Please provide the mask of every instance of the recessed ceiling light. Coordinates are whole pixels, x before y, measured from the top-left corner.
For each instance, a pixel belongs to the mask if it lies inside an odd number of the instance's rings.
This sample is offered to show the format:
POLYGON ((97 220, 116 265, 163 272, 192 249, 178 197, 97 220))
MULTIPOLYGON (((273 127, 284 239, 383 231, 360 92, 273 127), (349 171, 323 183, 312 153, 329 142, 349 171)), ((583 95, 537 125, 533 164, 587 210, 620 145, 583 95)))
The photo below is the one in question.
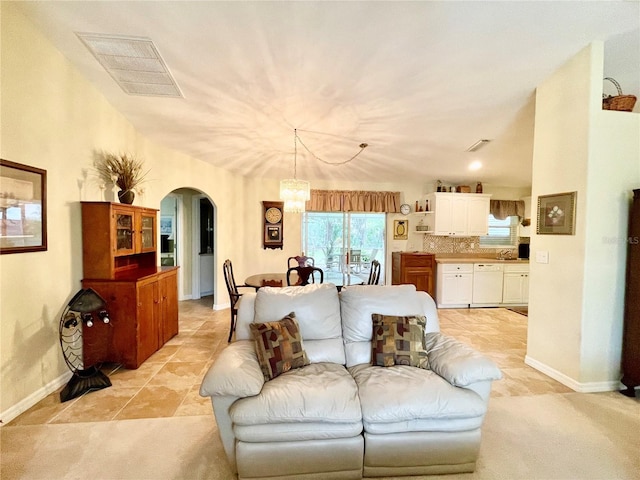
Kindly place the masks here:
POLYGON ((473 161, 469 166, 469 170, 474 170, 472 171, 478 170, 482 167, 482 163, 480 161, 476 160, 477 161, 473 161))
POLYGON ((486 139, 480 139, 475 143, 469 147, 468 147, 466 151, 469 152, 473 152, 477 150, 491 141, 492 140, 486 139))
POLYGON ((151 39, 144 37, 139 37, 82 33, 75 33, 126 94, 135 95, 170 97, 183 97, 182 93, 151 39))

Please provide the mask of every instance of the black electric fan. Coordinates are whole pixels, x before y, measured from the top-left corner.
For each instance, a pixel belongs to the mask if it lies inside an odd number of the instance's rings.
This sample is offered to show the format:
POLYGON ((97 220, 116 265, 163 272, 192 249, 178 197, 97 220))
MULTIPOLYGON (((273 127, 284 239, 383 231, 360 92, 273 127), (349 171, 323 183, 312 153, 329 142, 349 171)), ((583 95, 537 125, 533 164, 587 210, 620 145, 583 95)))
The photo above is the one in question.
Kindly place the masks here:
POLYGON ((61 403, 70 400, 90 391, 111 387, 110 379, 95 365, 89 366, 84 365, 83 356, 83 328, 92 328, 94 320, 94 313, 103 323, 110 323, 105 301, 91 288, 78 291, 67 305, 61 316, 59 328, 59 337, 63 355, 66 363, 74 375, 60 393, 61 403))

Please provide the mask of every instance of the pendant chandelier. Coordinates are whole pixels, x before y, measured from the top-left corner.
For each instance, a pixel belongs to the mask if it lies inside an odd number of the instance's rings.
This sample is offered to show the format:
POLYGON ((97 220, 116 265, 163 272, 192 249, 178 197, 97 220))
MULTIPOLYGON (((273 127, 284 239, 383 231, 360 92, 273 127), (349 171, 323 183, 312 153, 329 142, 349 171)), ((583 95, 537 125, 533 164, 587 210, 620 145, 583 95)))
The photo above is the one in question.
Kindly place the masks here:
POLYGON ((328 162, 318 157, 312 152, 307 147, 298 136, 297 129, 294 129, 294 173, 293 178, 280 180, 280 199, 284 201, 284 206, 283 208, 285 212, 300 213, 305 212, 306 203, 310 198, 310 181, 302 180, 297 179, 297 145, 298 141, 315 159, 325 164, 334 166, 346 164, 356 158, 368 145, 366 142, 359 145, 360 149, 356 154, 347 160, 336 163, 328 162))
POLYGON ((284 212, 300 213, 305 211, 306 201, 310 200, 310 182, 297 179, 297 130, 294 128, 294 174, 293 178, 280 180, 280 199, 284 201, 284 212))

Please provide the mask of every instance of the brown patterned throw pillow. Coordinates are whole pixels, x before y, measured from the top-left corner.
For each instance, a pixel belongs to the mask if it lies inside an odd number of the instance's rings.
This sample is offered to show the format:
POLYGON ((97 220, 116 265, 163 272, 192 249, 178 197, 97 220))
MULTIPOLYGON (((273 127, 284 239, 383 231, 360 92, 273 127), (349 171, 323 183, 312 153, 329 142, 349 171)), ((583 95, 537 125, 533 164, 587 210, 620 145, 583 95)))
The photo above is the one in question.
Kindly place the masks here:
POLYGON ((289 370, 309 364, 309 360, 303 348, 302 339, 297 321, 295 319, 295 314, 292 312, 279 321, 251 324, 250 329, 255 342, 257 355, 265 380, 268 381, 289 370))
POLYGON ((378 366, 408 365, 425 369, 429 368, 425 342, 425 336, 426 316, 394 316, 378 314, 372 314, 373 326, 372 351, 372 364, 378 366))

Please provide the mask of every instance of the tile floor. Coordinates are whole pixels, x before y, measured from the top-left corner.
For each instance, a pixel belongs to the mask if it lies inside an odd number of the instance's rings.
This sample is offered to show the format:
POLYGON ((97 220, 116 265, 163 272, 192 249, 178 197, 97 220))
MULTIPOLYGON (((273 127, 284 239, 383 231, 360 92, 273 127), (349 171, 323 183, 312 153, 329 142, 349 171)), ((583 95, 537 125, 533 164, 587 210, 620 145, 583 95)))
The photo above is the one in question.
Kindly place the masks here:
MULTIPOLYGON (((112 387, 90 393, 64 403, 59 401, 59 392, 53 393, 12 421, 7 425, 29 425, 51 423, 72 423, 140 418, 198 415, 212 415, 209 399, 200 397, 198 391, 202 377, 218 354, 227 344, 229 310, 215 311, 211 310, 212 296, 199 300, 179 302, 180 333, 136 370, 126 370, 114 365, 104 365, 103 370, 110 376, 112 387)), ((469 344, 493 358, 503 371, 504 379, 493 384, 492 396, 511 396, 571 392, 570 389, 524 364, 526 349, 527 317, 505 309, 491 308, 487 309, 455 309, 439 311, 442 332, 469 344)))

